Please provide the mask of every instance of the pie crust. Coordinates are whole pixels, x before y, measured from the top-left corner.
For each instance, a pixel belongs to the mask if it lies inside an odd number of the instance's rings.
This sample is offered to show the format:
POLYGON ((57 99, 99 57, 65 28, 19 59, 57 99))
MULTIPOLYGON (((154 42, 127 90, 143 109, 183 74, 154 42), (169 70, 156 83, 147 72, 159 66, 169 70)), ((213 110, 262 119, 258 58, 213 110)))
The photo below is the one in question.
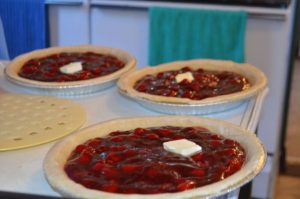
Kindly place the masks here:
POLYGON ((0 143, 0 152, 2 151, 18 149, 34 146, 52 141, 58 139, 79 129, 86 121, 86 112, 82 106, 70 100, 49 96, 14 94, 0 94, 0 124, 1 128, 0 135, 1 138, 0 143))
POLYGON ((36 89, 47 94, 60 95, 71 95, 91 93, 108 87, 114 84, 117 79, 123 74, 134 68, 136 63, 136 59, 131 55, 124 51, 119 49, 101 46, 83 45, 78 46, 54 47, 40 50, 36 50, 19 56, 12 61, 5 69, 5 74, 8 80, 15 84, 27 87, 31 89, 36 89), (45 82, 27 79, 20 76, 18 74, 19 71, 28 60, 35 58, 41 58, 46 56, 65 52, 93 52, 103 54, 114 55, 119 59, 125 62, 125 66, 119 70, 112 73, 108 75, 102 76, 96 78, 85 80, 65 82, 45 82))
MULTIPOLYGON (((148 104, 154 102, 159 104, 184 105, 198 106, 223 105, 244 100, 252 97, 256 95, 261 91, 267 86, 267 79, 263 72, 258 69, 254 66, 249 64, 240 64, 229 61, 209 60, 200 60, 178 61, 159 65, 155 67, 149 67, 129 73, 121 77, 118 82, 118 85, 120 92, 132 98, 143 102, 148 101, 148 104), (192 100, 187 98, 171 97, 153 95, 137 91, 134 88, 135 83, 140 79, 146 75, 151 74, 156 74, 160 72, 174 70, 178 70, 186 66, 187 66, 194 70, 201 68, 205 70, 220 71, 229 71, 237 73, 247 78, 251 85, 250 88, 246 89, 242 91, 230 94, 224 95, 220 95, 215 97, 211 97, 200 100, 192 100)), ((208 113, 210 110, 204 112, 208 113)), ((221 107, 220 111, 223 111, 221 107)), ((196 110, 196 114, 198 113, 196 110)))
POLYGON ((232 191, 238 188, 252 179, 260 172, 264 165, 266 160, 266 154, 263 146, 256 136, 256 135, 232 124, 222 121, 189 116, 159 116, 157 117, 148 117, 130 118, 118 119, 104 122, 82 130, 67 137, 55 145, 47 154, 44 161, 44 171, 47 180, 54 190, 58 192, 64 197, 87 198, 118 198, 122 199, 150 198, 154 197, 158 199, 169 198, 204 198, 222 195, 232 191), (74 182, 67 176, 64 170, 64 166, 70 154, 76 146, 92 138, 104 136, 113 131, 119 130, 122 131, 133 129, 139 127, 144 128, 151 127, 168 126, 166 125, 179 126, 200 126, 208 128, 212 132, 221 134, 228 138, 238 141, 245 150, 246 154, 246 159, 244 164, 241 169, 237 172, 221 181, 201 187, 192 189, 186 191, 173 193, 151 194, 144 195, 142 194, 124 194, 110 193, 86 188, 82 185, 74 182))

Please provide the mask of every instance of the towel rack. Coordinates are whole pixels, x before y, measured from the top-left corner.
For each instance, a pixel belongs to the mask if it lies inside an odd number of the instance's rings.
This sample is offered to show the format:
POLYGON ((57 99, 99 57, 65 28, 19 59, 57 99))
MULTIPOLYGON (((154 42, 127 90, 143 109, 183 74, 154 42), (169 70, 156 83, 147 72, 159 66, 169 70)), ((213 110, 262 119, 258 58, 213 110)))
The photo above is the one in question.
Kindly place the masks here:
POLYGON ((291 9, 277 8, 264 8, 260 7, 238 6, 228 6, 203 4, 189 3, 185 3, 183 2, 179 3, 171 2, 173 3, 167 2, 157 2, 134 0, 90 0, 91 5, 95 5, 105 7, 103 6, 110 7, 117 7, 138 8, 142 8, 147 9, 150 7, 154 6, 177 7, 189 8, 210 9, 220 10, 237 11, 241 10, 246 11, 249 17, 254 18, 273 20, 285 20, 287 15, 290 10, 291 9))
POLYGON ((177 7, 191 8, 210 9, 220 10, 237 11, 241 10, 246 11, 249 17, 252 18, 271 20, 285 20, 287 16, 291 9, 285 8, 264 8, 260 7, 238 6, 228 6, 203 4, 189 3, 183 3, 185 2, 179 3, 161 2, 157 2, 134 0, 75 0, 45 0, 46 4, 51 5, 60 5, 79 6, 84 4, 90 6, 113 7, 126 8, 147 9, 153 6, 177 7))

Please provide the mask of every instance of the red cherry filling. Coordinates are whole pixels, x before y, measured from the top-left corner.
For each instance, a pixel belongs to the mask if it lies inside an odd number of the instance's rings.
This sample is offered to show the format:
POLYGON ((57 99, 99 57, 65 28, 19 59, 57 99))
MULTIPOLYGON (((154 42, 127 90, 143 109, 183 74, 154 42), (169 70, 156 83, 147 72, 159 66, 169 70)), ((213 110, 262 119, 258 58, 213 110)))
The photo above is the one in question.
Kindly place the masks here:
POLYGON ((172 192, 178 192, 213 183, 221 180, 240 170, 245 160, 246 155, 244 150, 238 142, 210 132, 206 129, 202 127, 185 127, 163 126, 165 127, 142 128, 126 131, 115 131, 104 137, 91 139, 82 144, 78 145, 71 154, 64 167, 65 171, 70 178, 88 188, 109 192, 129 194, 133 193, 144 194, 148 194, 172 192), (202 147, 202 152, 197 153, 190 157, 182 156, 163 150, 163 142, 179 139, 182 138, 189 139, 202 147))
POLYGON ((70 52, 72 53, 62 53, 50 55, 46 57, 33 59, 26 62, 22 67, 19 72, 20 76, 28 79, 46 82, 62 82, 84 80, 90 79, 110 74, 124 67, 125 63, 114 56, 110 55, 106 55, 92 52, 80 53, 70 52), (83 70, 73 74, 65 74, 60 72, 59 68, 63 66, 73 62, 82 62, 83 70))
POLYGON ((249 81, 243 76, 233 72, 223 71, 208 71, 201 69, 193 70, 188 67, 185 67, 179 70, 161 72, 157 74, 149 75, 144 76, 135 83, 134 87, 137 91, 150 94, 171 97, 188 98, 194 100, 200 100, 205 98, 228 94, 238 92, 246 89, 250 87, 249 81), (194 78, 193 82, 185 79, 178 83, 175 78, 177 74, 183 73, 188 71, 192 73, 194 78))

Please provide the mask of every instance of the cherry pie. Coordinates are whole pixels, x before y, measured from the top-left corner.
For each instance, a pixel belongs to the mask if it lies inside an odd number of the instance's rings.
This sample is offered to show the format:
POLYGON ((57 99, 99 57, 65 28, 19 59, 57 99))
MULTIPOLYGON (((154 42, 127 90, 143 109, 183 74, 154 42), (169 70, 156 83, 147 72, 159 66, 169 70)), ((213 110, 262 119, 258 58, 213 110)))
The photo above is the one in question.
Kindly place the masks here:
POLYGON ((147 75, 138 80, 134 85, 134 89, 138 91, 150 94, 170 97, 187 98, 194 100, 200 100, 205 98, 212 97, 229 94, 242 91, 247 89, 251 86, 248 80, 243 76, 233 72, 224 71, 220 72, 216 71, 210 71, 204 70, 200 68, 196 70, 192 70, 188 65, 178 70, 174 70, 170 71, 160 72, 157 74, 147 75), (191 74, 195 78, 190 81, 188 79, 184 79, 178 83, 176 80, 176 76, 181 75, 187 73, 191 74))
POLYGON ((122 193, 127 194, 131 193, 148 194, 172 192, 177 192, 186 190, 220 181, 238 171, 242 166, 245 160, 246 155, 244 150, 238 142, 210 132, 206 129, 202 127, 186 127, 164 126, 162 127, 138 128, 126 131, 117 131, 111 132, 107 137, 99 137, 91 139, 77 146, 71 154, 65 166, 65 171, 70 178, 76 182, 88 188, 115 193, 122 193), (192 155, 191 157, 186 157, 166 151, 163 147, 163 143, 166 142, 180 139, 187 139, 197 144, 202 147, 202 151, 192 155))
POLYGON ((81 198, 146 198, 155 193, 155 198, 199 198, 216 196, 237 188, 250 180, 257 175, 264 165, 266 156, 263 147, 254 134, 228 123, 191 116, 161 116, 159 117, 144 117, 113 120, 90 127, 69 136, 53 147, 48 153, 44 162, 44 166, 46 177, 51 186, 63 196, 81 198), (174 154, 163 149, 161 144, 167 141, 186 138, 202 146, 202 151, 187 157, 174 154))
POLYGON ((108 87, 114 84, 117 79, 123 74, 134 68, 136 62, 135 58, 128 53, 119 49, 107 47, 86 45, 81 46, 55 47, 33 51, 29 53, 19 56, 12 61, 5 69, 5 74, 9 81, 15 84, 23 86, 29 89, 53 95, 65 95, 88 94, 108 87), (80 64, 81 66, 80 70, 73 72, 65 72, 61 69, 66 66, 75 63, 80 64))
POLYGON ((263 72, 249 64, 240 64, 229 61, 211 60, 190 60, 188 61, 179 61, 164 64, 153 67, 148 67, 126 74, 119 79, 118 83, 119 91, 148 108, 160 112, 171 114, 206 114, 224 111, 234 108, 241 104, 246 100, 257 95, 267 87, 267 79, 263 72))
POLYGON ((40 58, 32 59, 26 62, 20 70, 19 74, 21 77, 33 80, 47 82, 56 82, 77 81, 90 79, 110 74, 116 71, 121 69, 125 66, 125 62, 121 61, 117 57, 110 55, 101 54, 92 52, 88 52, 78 53, 70 52, 68 53, 59 53, 40 58), (71 74, 66 74, 61 72, 60 69, 61 67, 74 62, 79 62, 83 65, 83 69, 81 71, 71 74))
POLYGON ((264 88, 266 88, 267 80, 264 74, 257 68, 249 64, 240 64, 229 61, 207 60, 191 60, 189 61, 183 61, 173 62, 152 67, 148 67, 123 76, 118 83, 119 89, 131 97, 149 100, 154 102, 180 104, 200 104, 221 103, 248 98, 256 94, 264 88), (184 79, 178 82, 176 80, 176 76, 188 72, 192 73, 193 80, 184 79))

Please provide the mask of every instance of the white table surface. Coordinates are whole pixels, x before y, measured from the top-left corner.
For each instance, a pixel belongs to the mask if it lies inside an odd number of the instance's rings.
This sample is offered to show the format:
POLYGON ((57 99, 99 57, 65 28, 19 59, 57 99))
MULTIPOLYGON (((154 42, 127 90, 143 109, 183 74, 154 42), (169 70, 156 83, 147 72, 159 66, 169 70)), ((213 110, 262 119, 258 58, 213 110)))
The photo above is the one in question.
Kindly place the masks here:
MULTIPOLYGON (((58 141, 55 141, 50 143, 41 145, 34 147, 10 151, 0 152, 0 191, 8 191, 24 193, 37 194, 52 196, 60 196, 55 192, 54 192, 48 184, 44 176, 42 167, 43 159, 48 150, 58 141)), ((80 104, 85 108, 87 115, 87 121, 83 127, 85 127, 104 121, 117 118, 126 117, 131 117, 157 115, 162 115, 159 113, 146 109, 137 103, 121 95, 115 86, 90 96, 71 98, 80 104)), ((256 128, 264 95, 263 93, 247 101, 237 108, 224 112, 216 114, 206 115, 204 117, 216 118, 230 122, 252 131, 256 128)), ((14 85, 7 81, 3 74, 3 70, 5 66, 6 62, 0 62, 0 94, 7 93, 24 93, 24 88, 14 85)))

